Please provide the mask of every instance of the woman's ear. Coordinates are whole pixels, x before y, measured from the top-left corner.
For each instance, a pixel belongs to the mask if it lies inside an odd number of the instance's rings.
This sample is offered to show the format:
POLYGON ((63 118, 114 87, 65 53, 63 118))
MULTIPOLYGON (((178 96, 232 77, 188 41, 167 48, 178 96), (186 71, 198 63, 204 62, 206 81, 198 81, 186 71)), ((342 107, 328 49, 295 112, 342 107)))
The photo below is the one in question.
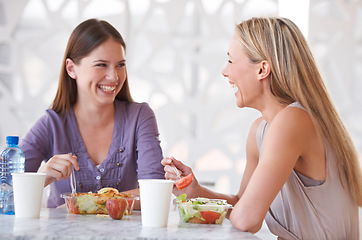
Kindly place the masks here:
POLYGON ((268 61, 263 60, 265 61, 260 62, 259 65, 258 73, 259 79, 263 79, 267 78, 270 74, 270 66, 268 62, 268 61))
POLYGON ((68 74, 72 79, 76 79, 77 76, 76 75, 75 69, 74 68, 75 64, 71 59, 67 58, 66 61, 66 70, 68 74))

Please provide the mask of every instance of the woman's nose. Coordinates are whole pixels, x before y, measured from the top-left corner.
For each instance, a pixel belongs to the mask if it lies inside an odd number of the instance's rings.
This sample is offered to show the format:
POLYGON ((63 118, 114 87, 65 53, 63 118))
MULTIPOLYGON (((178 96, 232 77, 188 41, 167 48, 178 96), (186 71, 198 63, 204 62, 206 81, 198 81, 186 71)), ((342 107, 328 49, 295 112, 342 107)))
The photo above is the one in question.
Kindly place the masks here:
POLYGON ((227 76, 226 66, 225 66, 222 71, 221 73, 224 77, 228 77, 227 76))
POLYGON ((117 80, 119 79, 118 72, 114 69, 109 69, 106 76, 106 79, 111 80, 117 80))

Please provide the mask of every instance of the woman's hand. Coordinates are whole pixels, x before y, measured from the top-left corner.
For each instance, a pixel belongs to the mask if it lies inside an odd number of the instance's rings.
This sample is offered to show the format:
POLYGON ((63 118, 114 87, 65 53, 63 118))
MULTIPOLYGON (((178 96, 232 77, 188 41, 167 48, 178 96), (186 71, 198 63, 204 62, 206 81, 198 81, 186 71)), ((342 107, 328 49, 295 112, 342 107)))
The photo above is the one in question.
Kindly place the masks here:
POLYGON ((69 178, 70 174, 71 174, 72 166, 73 166, 75 170, 79 171, 79 166, 77 161, 77 157, 73 155, 69 154, 62 154, 60 155, 55 155, 46 162, 38 171, 40 173, 46 173, 46 176, 45 183, 44 187, 57 180, 65 179, 69 178))
MULTIPOLYGON (((160 164, 164 165, 165 177, 167 179, 175 180, 175 181, 179 180, 171 164, 172 164, 172 162, 179 172, 180 177, 182 178, 190 174, 191 173, 193 173, 191 168, 185 165, 180 161, 179 161, 172 157, 171 158, 167 157, 163 158, 160 164)), ((176 185, 173 188, 173 193, 175 196, 179 196, 180 194, 185 193, 187 194, 187 197, 198 197, 200 193, 200 185, 199 185, 197 180, 194 176, 190 185, 182 189, 177 189, 176 185)))

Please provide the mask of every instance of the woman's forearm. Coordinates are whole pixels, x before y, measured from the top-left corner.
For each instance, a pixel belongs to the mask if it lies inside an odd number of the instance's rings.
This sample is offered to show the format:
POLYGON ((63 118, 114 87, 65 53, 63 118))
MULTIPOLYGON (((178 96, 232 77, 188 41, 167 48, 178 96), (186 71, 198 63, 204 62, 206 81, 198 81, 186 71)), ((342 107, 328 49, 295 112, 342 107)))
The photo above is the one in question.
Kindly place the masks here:
POLYGON ((204 197, 212 199, 223 199, 227 200, 228 203, 232 205, 235 205, 239 199, 240 198, 236 195, 232 194, 226 194, 213 191, 212 190, 202 186, 200 186, 199 193, 199 197, 204 197))

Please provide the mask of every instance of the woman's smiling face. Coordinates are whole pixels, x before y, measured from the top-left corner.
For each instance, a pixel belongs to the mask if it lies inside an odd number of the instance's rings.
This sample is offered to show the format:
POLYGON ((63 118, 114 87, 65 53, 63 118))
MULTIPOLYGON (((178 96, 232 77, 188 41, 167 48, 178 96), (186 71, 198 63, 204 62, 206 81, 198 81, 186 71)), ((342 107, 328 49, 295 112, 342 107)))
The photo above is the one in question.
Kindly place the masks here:
POLYGON ((234 36, 231 41, 228 52, 229 59, 227 63, 222 72, 223 75, 228 78, 229 82, 235 89, 235 86, 237 90, 235 94, 237 101, 237 106, 241 108, 244 107, 250 107, 255 99, 260 95, 258 80, 259 65, 252 62, 247 55, 243 46, 238 39, 234 36))
POLYGON ((93 103, 93 104, 101 106, 107 104, 113 103, 117 94, 118 94, 121 89, 126 78, 126 61, 124 55, 124 50, 121 44, 111 39, 109 39, 97 47, 85 57, 81 59, 79 63, 75 64, 72 60, 67 59, 67 69, 69 76, 73 78, 77 83, 78 94, 77 97, 77 102, 86 102, 89 104, 93 103))

